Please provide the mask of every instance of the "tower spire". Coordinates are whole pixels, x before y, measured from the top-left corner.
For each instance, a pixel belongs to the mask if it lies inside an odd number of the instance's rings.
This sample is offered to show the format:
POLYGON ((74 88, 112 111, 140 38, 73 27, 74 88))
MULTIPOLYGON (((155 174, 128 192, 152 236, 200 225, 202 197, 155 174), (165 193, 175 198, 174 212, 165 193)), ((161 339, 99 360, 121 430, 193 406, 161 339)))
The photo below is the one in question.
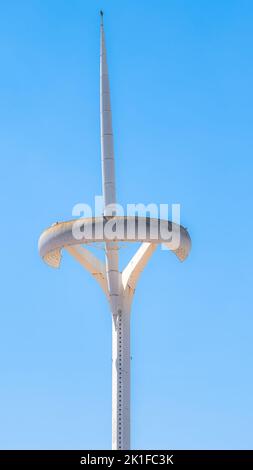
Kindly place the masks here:
POLYGON ((114 152, 113 139, 112 122, 110 98, 110 92, 108 70, 106 54, 105 38, 103 20, 103 11, 100 11, 101 22, 100 25, 100 113, 101 135, 101 149, 102 171, 102 181, 104 202, 105 210, 104 214, 106 215, 108 205, 112 205, 116 203, 115 173, 114 164, 114 152))
POLYGON ((102 10, 100 10, 100 14, 101 24, 103 24, 103 16, 104 14, 102 10))

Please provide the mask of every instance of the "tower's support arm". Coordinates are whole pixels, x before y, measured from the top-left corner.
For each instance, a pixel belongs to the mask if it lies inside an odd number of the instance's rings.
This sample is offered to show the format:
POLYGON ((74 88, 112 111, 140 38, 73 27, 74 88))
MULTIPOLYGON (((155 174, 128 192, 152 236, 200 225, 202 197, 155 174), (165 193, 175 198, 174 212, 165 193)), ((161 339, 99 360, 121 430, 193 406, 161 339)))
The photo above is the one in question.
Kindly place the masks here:
POLYGON ((86 269, 87 269, 100 285, 108 298, 109 299, 108 287, 107 286, 106 274, 105 265, 98 259, 89 251, 83 247, 79 245, 75 246, 65 246, 65 248, 68 252, 71 255, 86 269))
POLYGON ((147 242, 143 242, 133 257, 125 268, 122 273, 122 283, 125 292, 129 287, 129 293, 126 295, 130 295, 131 298, 133 295, 140 275, 144 269, 150 258, 155 250, 157 245, 153 243, 147 242))

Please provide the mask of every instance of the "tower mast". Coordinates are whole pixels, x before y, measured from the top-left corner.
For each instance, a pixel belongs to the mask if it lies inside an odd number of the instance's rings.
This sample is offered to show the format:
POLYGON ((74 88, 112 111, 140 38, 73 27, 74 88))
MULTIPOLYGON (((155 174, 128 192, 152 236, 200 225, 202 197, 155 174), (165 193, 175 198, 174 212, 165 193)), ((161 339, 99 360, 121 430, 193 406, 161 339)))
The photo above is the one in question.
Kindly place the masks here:
POLYGON ((111 112, 110 91, 107 60, 106 55, 105 38, 103 20, 103 13, 101 10, 100 15, 101 20, 100 25, 100 113, 101 135, 101 148, 102 170, 102 181, 105 211, 105 216, 107 211, 111 215, 111 209, 114 207, 107 208, 108 205, 112 206, 116 204, 115 170, 114 167, 114 147, 113 142, 112 119, 111 112))
MULTIPOLYGON (((119 271, 118 260, 118 244, 114 242, 105 242, 106 273, 110 305, 112 316, 112 449, 130 449, 130 305, 128 306, 123 294, 122 277, 119 271)), ((103 13, 101 10, 100 15, 101 19, 100 28, 100 107, 101 141, 102 180, 104 203, 104 216, 109 216, 116 215, 116 199, 115 176, 114 153, 110 96, 110 92, 108 70, 106 55, 105 38, 103 20, 103 13)))

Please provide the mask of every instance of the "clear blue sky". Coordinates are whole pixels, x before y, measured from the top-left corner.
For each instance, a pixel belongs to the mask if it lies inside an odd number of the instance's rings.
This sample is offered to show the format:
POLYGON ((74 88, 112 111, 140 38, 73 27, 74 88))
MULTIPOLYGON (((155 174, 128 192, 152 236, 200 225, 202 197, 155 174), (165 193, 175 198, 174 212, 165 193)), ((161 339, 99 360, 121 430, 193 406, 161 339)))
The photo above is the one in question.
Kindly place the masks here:
MULTIPOLYGON (((253 448, 253 393, 252 222, 253 27, 253 6, 251 1, 215 0, 211 2, 171 0, 112 1, 10 0, 1 4, 0 27, 0 143, 1 207, 0 384, 0 447, 11 449, 82 449, 111 448, 111 322, 109 310, 100 288, 90 276, 66 254, 60 270, 52 270, 39 259, 36 242, 42 230, 53 222, 70 218, 73 205, 79 202, 93 203, 94 194, 101 194, 99 123, 99 8, 104 8, 114 125, 118 199, 122 204, 140 202, 181 203, 182 224, 188 227, 193 243, 190 258, 181 265, 171 253, 157 250, 140 280, 133 305, 132 322, 132 448, 253 448)), ((131 253, 122 249, 124 262, 131 253)))

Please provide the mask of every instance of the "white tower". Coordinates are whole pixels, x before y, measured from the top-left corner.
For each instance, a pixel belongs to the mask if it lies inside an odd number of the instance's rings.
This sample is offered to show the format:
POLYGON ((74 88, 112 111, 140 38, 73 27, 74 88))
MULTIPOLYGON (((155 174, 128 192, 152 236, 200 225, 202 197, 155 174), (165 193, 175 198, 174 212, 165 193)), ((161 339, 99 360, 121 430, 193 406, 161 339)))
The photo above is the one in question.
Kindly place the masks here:
POLYGON ((190 250, 191 244, 189 234, 183 226, 177 226, 180 236, 180 244, 174 247, 172 243, 164 241, 159 230, 157 237, 151 236, 152 229, 159 222, 159 228, 166 229, 175 225, 171 222, 140 217, 117 217, 113 138, 109 82, 105 43, 103 20, 103 12, 99 12, 101 16, 100 33, 100 106, 102 174, 104 205, 104 216, 90 219, 79 219, 55 224, 43 232, 39 240, 39 252, 43 259, 52 267, 59 267, 62 248, 67 251, 90 272, 100 285, 108 300, 112 316, 112 449, 130 449, 130 314, 133 297, 138 279, 145 266, 158 244, 165 243, 175 254, 183 262, 190 250), (120 273, 118 263, 118 241, 131 242, 142 242, 140 247, 124 270, 120 273), (92 253, 82 246, 96 241, 105 242, 105 264, 98 260, 92 253), (105 235, 104 227, 108 221, 119 224, 122 228, 113 240, 105 235), (74 227, 76 223, 83 227, 86 235, 80 240, 75 235, 74 227), (95 229, 98 228, 97 233, 101 233, 101 227, 103 235, 94 237, 95 229))
MULTIPOLYGON (((105 242, 106 273, 110 305, 112 316, 112 449, 130 449, 130 310, 125 299, 121 276, 118 265, 118 244, 114 242, 105 242)), ((101 10, 100 39, 100 109, 102 176, 104 204, 105 205, 104 216, 116 214, 116 195, 115 180, 114 153, 110 96, 110 91, 103 22, 103 13, 101 10)))

